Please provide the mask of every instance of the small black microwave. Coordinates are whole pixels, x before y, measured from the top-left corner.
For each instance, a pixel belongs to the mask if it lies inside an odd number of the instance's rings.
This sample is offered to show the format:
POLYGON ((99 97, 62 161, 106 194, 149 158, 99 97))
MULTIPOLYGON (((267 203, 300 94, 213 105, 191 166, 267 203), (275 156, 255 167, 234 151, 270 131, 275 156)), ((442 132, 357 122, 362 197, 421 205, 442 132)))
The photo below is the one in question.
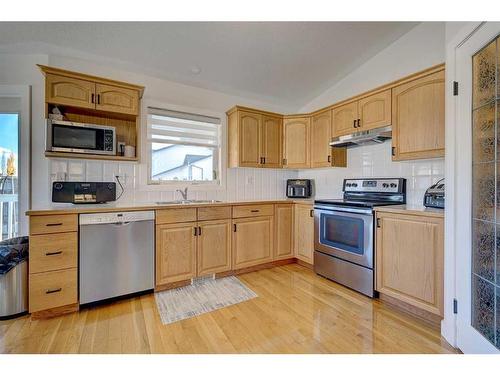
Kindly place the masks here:
POLYGON ((53 120, 47 120, 46 145, 46 150, 56 152, 83 153, 95 154, 116 155, 116 131, 115 127, 93 124, 79 123, 67 121, 53 120))

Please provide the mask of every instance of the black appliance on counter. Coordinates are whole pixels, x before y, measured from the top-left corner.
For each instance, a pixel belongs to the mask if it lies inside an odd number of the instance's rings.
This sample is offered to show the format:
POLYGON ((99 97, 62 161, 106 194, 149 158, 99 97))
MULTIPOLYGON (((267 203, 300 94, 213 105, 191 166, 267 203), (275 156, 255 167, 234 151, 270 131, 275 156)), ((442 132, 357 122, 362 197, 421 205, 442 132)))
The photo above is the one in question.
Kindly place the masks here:
POLYGON ((310 198, 312 195, 312 183, 310 179, 288 179, 287 181, 286 196, 289 198, 310 198))
POLYGON ((423 205, 426 207, 445 209, 445 186, 444 179, 441 179, 430 187, 427 190, 424 195, 423 205))
POLYGON ((53 182, 52 189, 52 202, 63 203, 72 203, 76 204, 89 203, 103 203, 116 200, 116 182, 53 182))

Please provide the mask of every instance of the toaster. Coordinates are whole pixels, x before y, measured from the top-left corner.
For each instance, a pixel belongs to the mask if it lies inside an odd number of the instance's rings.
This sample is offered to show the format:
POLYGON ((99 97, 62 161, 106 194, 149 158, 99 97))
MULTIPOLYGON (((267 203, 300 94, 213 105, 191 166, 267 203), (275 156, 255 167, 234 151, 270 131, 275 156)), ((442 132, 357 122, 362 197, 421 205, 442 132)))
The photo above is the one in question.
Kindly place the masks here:
POLYGON ((441 179, 426 190, 424 197, 423 205, 426 207, 438 208, 445 209, 445 188, 444 179, 441 179))
POLYGON ((287 182, 286 194, 288 198, 310 198, 312 194, 312 184, 310 179, 288 179, 287 182))

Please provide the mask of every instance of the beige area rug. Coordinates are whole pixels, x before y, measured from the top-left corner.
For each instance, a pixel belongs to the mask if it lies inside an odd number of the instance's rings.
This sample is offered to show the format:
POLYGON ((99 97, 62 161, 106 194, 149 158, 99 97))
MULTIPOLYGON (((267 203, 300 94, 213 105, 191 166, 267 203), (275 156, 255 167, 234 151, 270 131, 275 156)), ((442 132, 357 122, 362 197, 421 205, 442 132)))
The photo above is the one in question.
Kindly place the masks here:
POLYGON ((247 287, 235 276, 216 279, 206 279, 201 282, 197 282, 191 285, 161 292, 155 294, 156 302, 160 315, 163 324, 169 324, 181 320, 196 316, 255 298, 257 294, 247 287))

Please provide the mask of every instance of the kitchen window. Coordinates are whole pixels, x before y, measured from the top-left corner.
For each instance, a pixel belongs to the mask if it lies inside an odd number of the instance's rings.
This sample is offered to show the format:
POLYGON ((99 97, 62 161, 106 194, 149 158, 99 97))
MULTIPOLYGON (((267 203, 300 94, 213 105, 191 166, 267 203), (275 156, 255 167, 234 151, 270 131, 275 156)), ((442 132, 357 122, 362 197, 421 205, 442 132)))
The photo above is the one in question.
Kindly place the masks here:
POLYGON ((221 129, 221 122, 220 118, 149 107, 147 121, 147 136, 149 159, 149 184, 156 184, 182 182, 205 183, 218 184, 220 179, 221 129))

